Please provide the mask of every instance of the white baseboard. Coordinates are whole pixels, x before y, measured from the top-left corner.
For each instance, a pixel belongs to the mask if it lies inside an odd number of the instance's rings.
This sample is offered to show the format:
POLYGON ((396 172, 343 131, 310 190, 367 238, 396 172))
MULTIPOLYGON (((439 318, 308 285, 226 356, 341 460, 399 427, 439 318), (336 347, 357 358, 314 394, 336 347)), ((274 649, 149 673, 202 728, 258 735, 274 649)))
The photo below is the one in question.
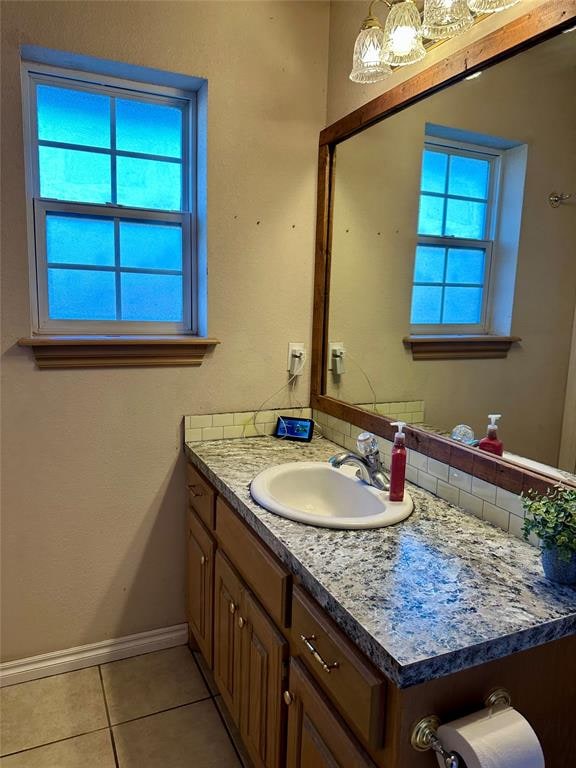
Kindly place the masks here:
POLYGON ((188 639, 188 624, 180 624, 172 626, 90 644, 0 664, 0 687, 72 671, 100 664, 185 644, 188 639))

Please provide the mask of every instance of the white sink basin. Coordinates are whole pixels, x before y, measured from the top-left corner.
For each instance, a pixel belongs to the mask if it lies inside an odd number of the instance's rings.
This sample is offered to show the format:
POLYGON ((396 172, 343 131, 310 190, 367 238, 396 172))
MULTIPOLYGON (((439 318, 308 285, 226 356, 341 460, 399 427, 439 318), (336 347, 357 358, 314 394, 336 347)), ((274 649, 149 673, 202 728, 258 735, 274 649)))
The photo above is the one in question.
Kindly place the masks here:
POLYGON ((408 517, 413 510, 413 501, 406 491, 402 502, 389 502, 387 492, 377 490, 356 477, 356 467, 346 465, 337 470, 326 462, 294 462, 271 467, 256 476, 250 486, 251 495, 256 502, 269 511, 279 515, 302 523, 331 528, 358 529, 382 527, 396 523, 408 517))

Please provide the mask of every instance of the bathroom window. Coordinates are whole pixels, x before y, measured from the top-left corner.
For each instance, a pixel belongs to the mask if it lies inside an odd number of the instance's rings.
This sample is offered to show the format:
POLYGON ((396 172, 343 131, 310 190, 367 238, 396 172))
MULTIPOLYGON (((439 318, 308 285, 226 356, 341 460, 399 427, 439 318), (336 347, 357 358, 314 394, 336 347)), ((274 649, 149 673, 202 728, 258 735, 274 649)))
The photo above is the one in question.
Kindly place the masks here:
POLYGON ((493 257, 493 243, 496 224, 501 152, 463 143, 448 144, 441 140, 427 140, 423 152, 420 189, 417 244, 415 256, 411 309, 411 325, 413 333, 452 334, 489 332, 488 305, 493 257))
POLYGON ((27 180, 32 261, 35 281, 35 332, 53 334, 198 334, 198 260, 196 250, 196 172, 195 167, 196 93, 169 87, 69 71, 28 63, 24 65, 25 127, 27 138, 27 180))

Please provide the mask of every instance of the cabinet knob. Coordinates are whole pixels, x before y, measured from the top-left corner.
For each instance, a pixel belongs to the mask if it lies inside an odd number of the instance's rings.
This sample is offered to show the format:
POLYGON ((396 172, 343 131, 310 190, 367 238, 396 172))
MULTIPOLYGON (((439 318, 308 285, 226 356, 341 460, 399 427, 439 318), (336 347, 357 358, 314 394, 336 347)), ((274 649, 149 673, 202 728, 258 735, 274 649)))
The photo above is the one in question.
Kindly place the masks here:
POLYGON ((245 619, 241 616, 239 616, 238 619, 238 626, 241 630, 245 625, 245 619))
POLYGON ((201 566, 202 566, 206 565, 207 561, 207 559, 203 554, 200 558, 200 562, 201 566))
POLYGON ((294 699, 292 693, 291 695, 290 691, 286 690, 283 694, 283 698, 286 705, 289 706, 292 704, 294 699))
POLYGON ((231 614, 235 614, 237 609, 237 607, 232 600, 229 605, 229 610, 231 614))

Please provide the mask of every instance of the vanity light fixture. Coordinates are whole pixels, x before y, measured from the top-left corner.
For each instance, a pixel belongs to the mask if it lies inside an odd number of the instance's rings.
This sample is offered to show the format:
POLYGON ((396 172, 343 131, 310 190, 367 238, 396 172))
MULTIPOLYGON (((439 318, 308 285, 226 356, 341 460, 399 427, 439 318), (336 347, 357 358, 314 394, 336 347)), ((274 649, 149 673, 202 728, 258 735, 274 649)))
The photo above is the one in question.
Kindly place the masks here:
POLYGON ((364 19, 355 43, 352 70, 349 77, 352 81, 362 83, 372 83, 380 81, 393 72, 385 59, 385 34, 381 22, 373 13, 374 3, 385 0, 372 0, 369 9, 368 16, 364 19))
POLYGON ((352 81, 362 83, 376 83, 391 73, 391 68, 415 63, 423 59, 426 53, 423 40, 446 40, 469 29, 474 21, 472 14, 488 14, 500 11, 515 5, 521 0, 424 0, 423 20, 413 0, 401 0, 397 2, 386 0, 372 0, 369 6, 368 16, 364 19, 354 46, 353 66, 350 75, 352 81), (389 9, 384 28, 373 10, 377 2, 383 2, 389 9))
POLYGON ((424 58, 426 52, 422 42, 422 31, 419 11, 412 0, 403 0, 392 5, 386 20, 385 31, 385 58, 388 63, 395 66, 403 66, 417 62, 424 58))
POLYGON ((463 32, 470 28, 473 23, 473 18, 465 0, 425 0, 422 25, 422 33, 425 38, 433 40, 440 40, 447 39, 463 32))
POLYGON ((519 0, 468 0, 468 5, 471 11, 477 14, 482 14, 498 12, 507 9, 521 1, 519 0))

